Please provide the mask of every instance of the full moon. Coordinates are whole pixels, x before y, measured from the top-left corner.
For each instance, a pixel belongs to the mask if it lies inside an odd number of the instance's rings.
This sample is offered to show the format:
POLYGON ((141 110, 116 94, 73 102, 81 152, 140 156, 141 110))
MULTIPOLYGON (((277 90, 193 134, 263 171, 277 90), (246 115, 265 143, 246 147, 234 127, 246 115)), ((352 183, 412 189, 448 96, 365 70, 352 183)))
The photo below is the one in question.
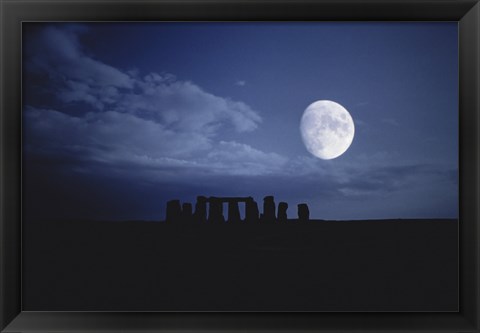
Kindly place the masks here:
POLYGON ((353 141, 355 129, 353 119, 347 110, 341 105, 335 102, 327 100, 319 100, 309 105, 305 110, 302 116, 300 124, 300 129, 303 141, 308 151, 315 156, 321 159, 327 160, 336 158, 345 153, 353 141))

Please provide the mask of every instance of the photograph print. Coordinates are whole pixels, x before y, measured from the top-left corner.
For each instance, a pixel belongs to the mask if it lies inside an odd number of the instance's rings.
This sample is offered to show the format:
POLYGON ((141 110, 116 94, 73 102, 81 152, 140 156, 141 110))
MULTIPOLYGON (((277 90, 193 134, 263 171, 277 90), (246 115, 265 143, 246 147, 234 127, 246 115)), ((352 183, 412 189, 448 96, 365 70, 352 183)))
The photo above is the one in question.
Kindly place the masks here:
POLYGON ((458 311, 458 22, 104 22, 88 23, 23 22, 22 31, 22 181, 23 307, 25 311, 384 311, 458 311))

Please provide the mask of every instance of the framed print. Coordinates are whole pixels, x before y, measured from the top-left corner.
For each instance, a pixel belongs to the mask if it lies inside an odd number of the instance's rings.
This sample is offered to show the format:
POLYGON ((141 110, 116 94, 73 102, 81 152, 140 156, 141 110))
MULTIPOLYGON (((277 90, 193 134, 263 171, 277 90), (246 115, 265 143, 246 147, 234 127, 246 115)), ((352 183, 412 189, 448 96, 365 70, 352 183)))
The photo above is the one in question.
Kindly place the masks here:
POLYGON ((2 6, 1 206, 2 262, 1 332, 46 331, 183 331, 343 331, 374 330, 478 332, 478 210, 479 22, 480 6, 477 1, 340 1, 261 2, 159 1, 3 1, 2 6))

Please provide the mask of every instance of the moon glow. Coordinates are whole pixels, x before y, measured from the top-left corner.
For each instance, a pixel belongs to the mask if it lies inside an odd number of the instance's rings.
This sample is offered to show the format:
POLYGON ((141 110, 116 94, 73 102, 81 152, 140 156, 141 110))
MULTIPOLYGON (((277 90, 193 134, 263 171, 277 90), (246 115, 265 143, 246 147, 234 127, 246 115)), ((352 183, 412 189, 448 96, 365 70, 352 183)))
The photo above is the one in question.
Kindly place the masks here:
POLYGON ((309 105, 305 110, 302 116, 300 124, 300 129, 302 138, 307 150, 313 155, 321 159, 327 160, 336 158, 343 154, 350 146, 353 140, 355 131, 354 123, 352 118, 348 111, 342 106, 335 102, 327 100, 319 100, 309 105))

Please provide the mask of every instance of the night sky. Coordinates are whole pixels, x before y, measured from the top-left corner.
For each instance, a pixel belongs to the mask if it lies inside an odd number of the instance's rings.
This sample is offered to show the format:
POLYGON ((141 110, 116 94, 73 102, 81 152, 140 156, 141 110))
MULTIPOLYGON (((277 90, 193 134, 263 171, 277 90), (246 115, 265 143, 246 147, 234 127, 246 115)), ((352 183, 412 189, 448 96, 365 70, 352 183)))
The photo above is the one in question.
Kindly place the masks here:
POLYGON ((234 196, 253 196, 260 204, 265 195, 274 195, 276 202, 289 202, 288 217, 296 217, 296 204, 305 202, 309 205, 311 218, 326 219, 456 218, 458 214, 458 43, 456 22, 405 23, 379 22, 343 23, 339 22, 293 23, 106 23, 72 24, 23 23, 23 112, 24 218, 83 218, 103 220, 164 219, 166 200, 175 199, 194 203, 197 195, 234 196), (300 119, 305 108, 315 100, 333 100, 349 110, 355 124, 355 136, 349 149, 337 159, 322 160, 311 155, 303 144, 299 129, 300 119))

